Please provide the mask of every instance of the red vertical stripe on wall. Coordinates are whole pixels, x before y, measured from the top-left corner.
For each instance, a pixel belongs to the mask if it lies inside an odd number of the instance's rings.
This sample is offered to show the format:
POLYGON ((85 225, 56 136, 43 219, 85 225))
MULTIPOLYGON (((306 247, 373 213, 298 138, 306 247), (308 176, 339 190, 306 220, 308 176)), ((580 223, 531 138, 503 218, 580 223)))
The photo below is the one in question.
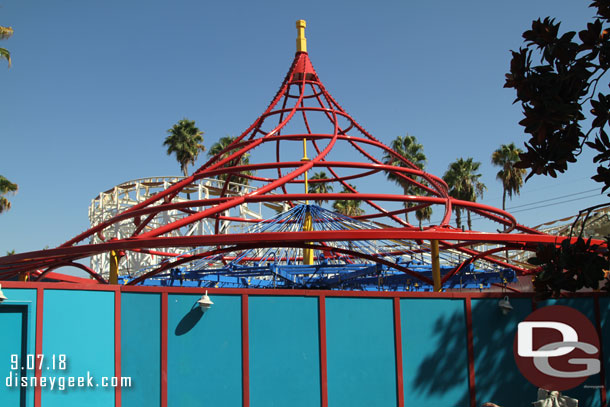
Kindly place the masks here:
POLYGON ((594 306, 596 323, 596 327, 600 344, 600 363, 601 367, 600 374, 601 387, 600 391, 601 403, 602 406, 606 406, 607 397, 605 377, 605 368, 603 350, 603 340, 601 326, 601 317, 599 300, 599 296, 594 296, 594 306))
POLYGON ((394 321, 395 343, 396 370, 397 386, 397 395, 398 407, 404 407, 403 373, 403 367, 401 327, 400 304, 400 299, 396 296, 393 300, 394 310, 394 321))
MULTIPOLYGON (((114 292, 115 298, 114 306, 115 310, 114 319, 114 328, 115 336, 114 334, 115 352, 115 378, 116 376, 121 384, 120 376, 121 378, 121 293, 117 286, 117 288, 114 292)), ((122 407, 121 390, 121 385, 115 387, 115 407, 122 407)))
POLYGON ((536 310, 537 308, 537 302, 535 298, 533 296, 531 299, 531 304, 532 312, 536 310))
POLYGON ((327 376, 327 354, 326 331, 326 314, 325 301, 326 297, 323 295, 319 295, 319 329, 320 363, 320 380, 321 402, 321 407, 328 407, 328 399, 327 376))
POLYGON ((243 293, 242 298, 242 387, 243 407, 249 407, 249 396, 250 398, 249 389, 249 325, 248 302, 248 295, 243 293))
POLYGON ((160 362, 161 366, 160 403, 161 407, 167 407, 168 398, 167 397, 167 354, 168 332, 168 292, 163 292, 161 295, 161 319, 160 323, 161 335, 161 360, 160 362))
POLYGON ((468 360, 469 385, 470 395, 470 407, 476 407, 476 399, 475 376, 474 351, 473 340, 473 330, 472 315, 471 298, 467 297, 465 300, 466 320, 467 330, 467 338, 468 360))
MULTIPOLYGON (((42 354, 43 323, 43 309, 44 289, 39 287, 37 288, 36 305, 36 321, 35 344, 35 354, 42 354)), ((34 390, 34 407, 41 407, 41 386, 36 386, 34 390)), ((35 372, 35 376, 38 382, 40 381, 41 373, 40 367, 38 363, 36 363, 35 372)))

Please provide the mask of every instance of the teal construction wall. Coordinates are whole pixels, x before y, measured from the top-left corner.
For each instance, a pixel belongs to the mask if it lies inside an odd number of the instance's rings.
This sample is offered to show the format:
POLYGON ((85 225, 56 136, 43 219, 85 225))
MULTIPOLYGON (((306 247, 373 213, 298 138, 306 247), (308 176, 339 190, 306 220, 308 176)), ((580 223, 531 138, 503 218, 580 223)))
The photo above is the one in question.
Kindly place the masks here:
POLYGON ((467 336, 464 299, 400 299, 404 392, 405 406, 435 405, 442 406, 469 406, 467 336))
POLYGON ((257 296, 249 298, 249 331, 250 407, 280 407, 284 406, 301 407, 315 407, 320 405, 320 366, 318 316, 318 298, 257 296))
POLYGON ((33 388, 22 389, 14 386, 15 380, 31 376, 32 372, 20 367, 28 368, 20 364, 16 371, 11 369, 11 355, 19 355, 21 360, 25 360, 27 354, 35 354, 34 342, 36 315, 36 290, 24 289, 17 290, 4 288, 3 292, 9 299, 0 308, 0 380, 0 406, 9 406, 30 407, 34 405, 33 394, 33 388), (6 384, 9 375, 13 379, 6 384))
MULTIPOLYGON (((405 295, 399 297, 351 296, 299 292, 288 295, 259 294, 255 291, 209 292, 214 304, 204 315, 196 303, 202 292, 156 289, 125 290, 114 287, 107 290, 56 289, 48 283, 42 290, 42 351, 48 364, 52 356, 66 355, 67 369, 43 369, 42 375, 51 378, 92 375, 98 384, 101 376, 115 376, 115 347, 120 350, 120 368, 122 376, 131 378, 131 385, 116 393, 113 387, 42 389, 40 405, 44 407, 120 406, 126 407, 253 406, 322 406, 325 400, 328 406, 397 406, 404 399, 404 406, 470 407, 468 328, 470 315, 477 406, 489 401, 505 406, 528 405, 535 399, 536 389, 521 376, 514 362, 512 347, 517 324, 533 310, 531 298, 510 298, 514 310, 504 317, 498 309, 498 299, 473 296, 425 298, 405 295), (120 343, 115 345, 115 329, 120 328, 120 343), (402 371, 397 363, 397 346, 401 353, 402 371), (323 347, 321 324, 325 331, 326 347, 323 347), (467 314, 467 300, 471 305, 471 314, 467 314), (401 342, 396 343, 397 327, 401 342)), ((9 300, 0 307, 0 406, 36 407, 33 388, 20 389, 6 386, 6 378, 17 372, 11 371, 11 355, 35 355, 37 308, 37 288, 2 288, 9 300)), ((600 296, 598 314, 593 296, 537 305, 564 304, 580 310, 596 325, 598 315, 602 332, 603 362, 606 372, 610 362, 610 299, 600 296)), ((587 406, 601 406, 600 376, 596 374, 575 390, 565 392, 587 406)), ((23 374, 31 378, 35 372, 23 368, 23 374)))
MULTIPOLYGON (((601 380, 600 373, 589 377, 582 385, 574 389, 570 393, 571 396, 579 400, 579 406, 593 406, 601 404, 600 391, 591 391, 600 385, 601 380)), ((574 298, 572 299, 564 299, 547 301, 539 306, 556 305, 562 305, 571 307, 583 313, 595 327, 596 321, 594 303, 594 298, 574 298)), ((607 315, 609 308, 600 307, 601 315, 607 315)), ((606 338, 610 338, 610 332, 607 331, 606 338)), ((603 339, 602 341, 602 351, 603 349, 603 339)), ((607 374, 610 374, 607 368, 607 374)), ((608 326, 604 327, 607 330, 608 326)), ((602 331, 604 326, 602 324, 602 331)))
POLYGON ((92 376, 94 387, 67 387, 63 390, 46 387, 42 389, 42 406, 49 407, 84 406, 95 407, 114 406, 114 389, 102 386, 102 377, 114 377, 114 292, 94 291, 62 290, 49 289, 44 291, 43 324, 43 340, 42 353, 47 361, 51 361, 42 372, 43 376, 57 378, 75 376, 92 376), (63 371, 58 362, 60 355, 66 355, 66 367, 63 371), (53 356, 57 357, 54 369, 52 364, 53 356))
POLYGON ((364 298, 327 298, 326 305, 328 392, 328 401, 330 406, 396 406, 396 373, 393 310, 392 299, 364 298))
POLYGON ((141 405, 149 407, 160 407, 161 383, 161 359, 160 355, 161 345, 161 295, 153 293, 122 293, 121 298, 121 376, 132 377, 132 386, 121 391, 122 406, 134 406, 141 405))
POLYGON ((168 407, 201 406, 242 406, 242 365, 241 296, 213 295, 214 307, 204 315, 196 303, 202 295, 168 295, 167 392, 168 407))
POLYGON ((521 375, 515 363, 513 353, 513 343, 518 323, 527 317, 532 311, 532 299, 514 299, 510 301, 514 309, 507 315, 502 315, 497 306, 498 298, 472 299, 473 340, 475 360, 475 382, 477 390, 477 401, 480 405, 485 402, 493 402, 501 406, 530 406, 538 390, 521 375))

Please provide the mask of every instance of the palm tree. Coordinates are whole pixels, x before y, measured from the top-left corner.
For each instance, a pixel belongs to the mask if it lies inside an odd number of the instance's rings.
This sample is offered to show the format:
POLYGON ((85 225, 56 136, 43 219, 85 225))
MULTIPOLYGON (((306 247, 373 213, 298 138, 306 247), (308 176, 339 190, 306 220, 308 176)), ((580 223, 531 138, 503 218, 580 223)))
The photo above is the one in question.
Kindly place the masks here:
MULTIPOLYGON (((0 39, 7 39, 12 36, 13 32, 13 28, 9 27, 0 26, 0 39)), ((6 59, 8 63, 8 67, 10 68, 11 64, 11 60, 10 53, 7 49, 3 48, 0 47, 0 59, 6 59)))
MULTIPOLYGON (((308 193, 317 193, 324 194, 329 193, 333 191, 333 186, 327 181, 319 182, 310 183, 308 189, 308 193)), ((319 171, 321 172, 316 173, 311 177, 310 181, 316 180, 328 180, 327 174, 323 171, 319 171)), ((325 199, 321 199, 315 201, 317 205, 321 206, 323 202, 329 202, 325 199)))
POLYGON ((427 206, 416 210, 415 215, 417 219, 419 222, 419 227, 421 230, 422 226, 422 222, 425 220, 430 220, 432 215, 432 208, 431 206, 427 206))
MULTIPOLYGON (((362 215, 365 211, 360 207, 362 200, 336 200, 333 205, 333 209, 337 212, 346 216, 353 217, 362 215)), ((341 193, 353 193, 345 185, 341 193)))
MULTIPOLYGON (((393 140, 391 146, 394 151, 409 161, 423 171, 426 163, 426 157, 423 151, 423 146, 417 142, 417 139, 413 136, 406 135, 405 137, 399 136, 393 140)), ((409 182, 393 172, 387 172, 387 178, 402 187, 404 195, 412 195, 416 193, 417 188, 409 182)), ((400 167, 406 167, 411 168, 407 164, 390 153, 386 152, 383 159, 385 164, 400 167)), ((404 202, 405 209, 413 204, 404 202)), ((408 223, 408 212, 405 212, 405 218, 408 223)))
POLYGON ((16 193, 18 189, 18 185, 11 182, 7 179, 4 176, 0 175, 0 213, 9 210, 11 206, 11 204, 6 197, 2 196, 6 194, 10 192, 16 193))
MULTIPOLYGON (((479 181, 481 174, 477 172, 481 164, 480 162, 474 162, 472 157, 467 159, 460 158, 449 165, 448 169, 442 177, 449 186, 449 194, 456 199, 465 200, 475 202, 478 197, 482 197, 486 187, 483 183, 479 181)), ((461 208, 455 208, 456 214, 456 221, 458 229, 462 227, 461 220, 461 208)), ((472 229, 471 218, 470 211, 467 211, 469 229, 472 229)))
POLYGON ((163 145, 167 147, 167 155, 175 153, 178 162, 185 177, 189 175, 187 168, 189 164, 194 164, 200 152, 206 150, 202 143, 204 133, 195 126, 195 122, 184 118, 167 131, 169 134, 164 141, 163 145))
MULTIPOLYGON (((208 157, 213 157, 219 154, 233 143, 237 137, 225 136, 215 143, 212 146, 208 152, 208 157)), ((244 153, 244 154, 228 163, 223 166, 228 167, 249 165, 249 153, 244 153)), ((249 178, 240 176, 233 175, 229 181, 233 183, 247 185, 249 184, 249 178)), ((233 154, 238 149, 230 149, 222 154, 217 161, 219 161, 233 154)), ((229 174, 222 174, 217 177, 221 180, 227 181, 229 177, 229 174)), ((240 186, 234 186, 230 188, 238 193, 243 188, 240 186)), ((252 171, 241 171, 240 174, 247 175, 252 175, 252 171)))
POLYGON ((519 195, 521 186, 523 185, 523 178, 527 171, 522 168, 517 168, 514 166, 519 160, 519 154, 524 152, 522 150, 516 147, 514 143, 507 144, 509 145, 504 144, 498 149, 493 152, 491 158, 492 164, 501 167, 501 169, 497 174, 497 179, 502 182, 503 188, 502 210, 506 209, 505 203, 507 194, 512 199, 513 194, 519 195))

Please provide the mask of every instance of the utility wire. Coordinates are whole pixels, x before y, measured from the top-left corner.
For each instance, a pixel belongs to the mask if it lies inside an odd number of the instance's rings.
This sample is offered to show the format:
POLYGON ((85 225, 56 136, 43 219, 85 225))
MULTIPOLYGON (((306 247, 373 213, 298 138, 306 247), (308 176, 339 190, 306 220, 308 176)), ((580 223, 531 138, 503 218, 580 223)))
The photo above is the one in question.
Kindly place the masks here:
MULTIPOLYGON (((574 198, 575 199, 566 200, 547 205, 542 205, 535 207, 523 209, 516 211, 512 213, 517 213, 546 207, 575 201, 589 198, 599 196, 599 194, 594 194, 589 196, 574 198)), ((571 195, 566 195, 569 196, 571 195)))
MULTIPOLYGON (((571 199, 552 203, 529 208, 521 209, 516 211, 512 211, 511 214, 513 214, 533 210, 543 208, 576 201, 593 197, 601 196, 598 194, 590 195, 571 199)), ((484 216, 478 215, 476 217, 472 217, 471 221, 486 219, 484 216)), ((573 195, 567 195, 565 196, 574 196, 573 195)), ((545 200, 540 202, 546 202, 545 200)))
POLYGON ((548 199, 538 201, 511 207, 507 208, 506 209, 506 210, 510 210, 523 207, 546 202, 567 197, 574 196, 599 190, 599 188, 595 188, 590 190, 570 194, 548 199))
MULTIPOLYGON (((546 199, 516 206, 512 207, 506 208, 506 211, 513 210, 511 209, 521 208, 542 203, 550 202, 555 200, 569 197, 583 194, 594 191, 598 191, 599 187, 594 189, 579 192, 546 199)), ((587 196, 558 202, 551 203, 546 205, 542 205, 530 208, 521 209, 516 211, 510 213, 518 213, 530 210, 538 209, 542 208, 561 204, 589 198, 599 196, 599 194, 596 194, 587 196)), ((486 218, 482 216, 478 215, 470 220, 474 221, 486 218)), ((430 222, 427 224, 434 224, 440 222, 440 220, 434 222, 430 222)))

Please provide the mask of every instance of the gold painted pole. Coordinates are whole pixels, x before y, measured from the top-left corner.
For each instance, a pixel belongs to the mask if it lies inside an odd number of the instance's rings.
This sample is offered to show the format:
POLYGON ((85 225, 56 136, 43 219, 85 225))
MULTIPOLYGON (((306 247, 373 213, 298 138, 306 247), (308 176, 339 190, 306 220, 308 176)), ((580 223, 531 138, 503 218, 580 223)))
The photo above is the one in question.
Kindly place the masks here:
POLYGON ((109 280, 109 284, 118 284, 118 266, 120 258, 117 252, 113 250, 111 251, 110 252, 110 267, 109 280))
MULTIPOLYGON (((303 138, 303 156, 301 160, 301 161, 305 162, 310 160, 307 156, 306 151, 306 138, 303 138)), ((305 171, 304 176, 305 194, 308 194, 308 171, 305 171)), ((306 204, 308 205, 310 200, 306 200, 306 204)))
MULTIPOLYGON (((303 251, 303 265, 314 265, 314 253, 312 249, 304 248, 303 251)), ((311 214, 309 210, 306 212, 303 227, 303 231, 313 231, 313 222, 311 214)), ((300 161, 309 161, 306 152, 306 138, 303 138, 303 157, 300 161)), ((305 194, 308 194, 308 171, 305 171, 304 176, 304 180, 305 194)), ((306 200, 306 205, 309 205, 309 200, 306 200)))
POLYGON ((442 288, 441 283, 440 267, 439 250, 439 244, 438 240, 431 240, 430 243, 431 252, 432 268, 432 274, 434 286, 434 292, 440 292, 442 288))
POLYGON ((297 47, 297 52, 307 52, 307 44, 305 36, 305 32, 306 22, 305 20, 297 20, 296 25, 298 32, 297 41, 296 39, 297 47))
MULTIPOLYGON (((297 20, 296 24, 297 32, 297 38, 296 42, 297 48, 297 52, 307 52, 307 42, 305 36, 306 20, 297 20)), ((305 248, 303 251, 303 264, 308 265, 314 264, 314 254, 312 249, 305 248)), ((303 227, 303 231, 313 231, 313 223, 311 214, 308 210, 305 216, 303 227)), ((303 157, 300 161, 309 161, 306 152, 306 138, 303 138, 303 157)), ((308 194, 308 170, 304 174, 304 182, 305 194, 308 194)), ((309 205, 309 200, 306 200, 306 204, 309 205)))

